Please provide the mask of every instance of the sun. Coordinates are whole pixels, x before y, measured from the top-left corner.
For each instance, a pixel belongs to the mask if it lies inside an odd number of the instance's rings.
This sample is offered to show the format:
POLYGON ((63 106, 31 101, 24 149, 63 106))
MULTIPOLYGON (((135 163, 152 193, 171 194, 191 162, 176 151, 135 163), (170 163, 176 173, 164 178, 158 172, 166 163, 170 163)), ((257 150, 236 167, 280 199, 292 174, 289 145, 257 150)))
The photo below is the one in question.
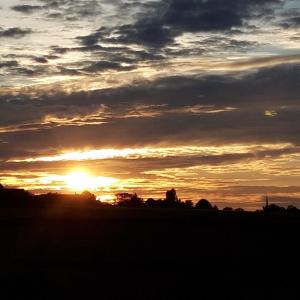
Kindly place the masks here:
POLYGON ((69 189, 77 191, 82 191, 88 189, 90 189, 89 188, 91 184, 91 180, 92 178, 87 174, 83 172, 73 172, 69 174, 68 174, 65 179, 67 185, 69 189))
POLYGON ((66 184, 70 190, 75 191, 83 191, 85 190, 94 191, 100 188, 103 188, 108 187, 115 183, 117 179, 109 177, 94 177, 89 175, 88 173, 79 171, 75 171, 65 176, 65 180, 66 184))

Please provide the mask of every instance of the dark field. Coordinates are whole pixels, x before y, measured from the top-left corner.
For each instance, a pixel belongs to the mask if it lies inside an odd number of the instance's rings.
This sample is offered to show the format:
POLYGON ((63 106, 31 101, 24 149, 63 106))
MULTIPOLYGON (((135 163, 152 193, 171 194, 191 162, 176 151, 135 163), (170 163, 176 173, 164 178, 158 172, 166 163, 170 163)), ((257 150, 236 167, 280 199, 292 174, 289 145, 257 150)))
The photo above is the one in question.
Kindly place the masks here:
POLYGON ((15 294, 22 295, 17 299, 34 298, 43 299, 64 296, 68 299, 75 297, 105 299, 299 299, 299 234, 300 216, 286 213, 277 214, 222 212, 205 212, 194 209, 132 209, 130 208, 107 208, 21 209, 2 209, 0 213, 1 255, 1 287, 2 299, 12 299, 15 294))

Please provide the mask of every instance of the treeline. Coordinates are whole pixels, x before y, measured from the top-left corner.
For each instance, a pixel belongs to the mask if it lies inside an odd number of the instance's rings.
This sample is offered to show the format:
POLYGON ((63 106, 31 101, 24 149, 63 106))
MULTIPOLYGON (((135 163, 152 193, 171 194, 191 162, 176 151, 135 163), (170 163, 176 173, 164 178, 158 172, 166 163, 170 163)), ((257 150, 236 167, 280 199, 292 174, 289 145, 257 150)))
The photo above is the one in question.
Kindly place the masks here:
MULTIPOLYGON (((160 199, 156 200, 152 198, 149 198, 145 201, 136 194, 131 194, 125 193, 117 194, 116 205, 123 207, 138 207, 161 208, 192 208, 205 210, 210 211, 218 211, 219 209, 216 205, 212 205, 208 200, 204 199, 199 200, 195 205, 192 200, 181 201, 177 196, 175 188, 170 190, 168 192, 167 190, 165 199, 160 199)), ((300 212, 298 208, 292 205, 290 205, 286 208, 280 206, 275 204, 270 204, 267 202, 265 206, 262 207, 262 210, 257 211, 272 212, 287 212, 296 213, 300 212)), ((226 207, 221 210, 228 212, 242 212, 246 211, 242 208, 238 208, 226 207)))
POLYGON ((152 198, 149 198, 145 201, 136 194, 132 194, 124 193, 117 194, 116 201, 116 206, 127 207, 142 207, 163 208, 195 208, 209 210, 218 210, 218 208, 215 204, 214 207, 208 200, 204 199, 199 200, 195 206, 192 200, 181 201, 177 196, 175 188, 170 190, 168 192, 167 190, 165 199, 160 199, 156 200, 152 198))
POLYGON ((89 192, 85 191, 79 194, 70 194, 48 193, 39 195, 35 195, 25 190, 21 189, 5 189, 0 183, 0 207, 37 207, 60 206, 90 206, 101 205, 101 203, 96 200, 96 196, 89 192))
MULTIPOLYGON (((32 207, 67 206, 76 206, 80 207, 89 206, 113 206, 139 208, 171 208, 194 209, 200 209, 208 211, 218 211, 219 209, 216 205, 212 205, 208 200, 204 199, 199 200, 195 205, 193 201, 189 200, 182 201, 178 197, 175 189, 168 190, 164 199, 157 199, 149 198, 145 201, 136 194, 122 193, 117 194, 114 204, 110 204, 96 199, 96 196, 88 191, 85 191, 79 194, 71 194, 49 193, 38 195, 34 195, 23 189, 10 189, 4 188, 0 183, 0 207, 32 207)), ((286 208, 284 208, 275 204, 270 204, 267 202, 260 211, 269 212, 289 212, 298 213, 300 210, 296 207, 291 205, 286 208)), ((225 207, 222 211, 233 212, 242 212, 245 210, 241 208, 234 209, 230 207, 225 207)))

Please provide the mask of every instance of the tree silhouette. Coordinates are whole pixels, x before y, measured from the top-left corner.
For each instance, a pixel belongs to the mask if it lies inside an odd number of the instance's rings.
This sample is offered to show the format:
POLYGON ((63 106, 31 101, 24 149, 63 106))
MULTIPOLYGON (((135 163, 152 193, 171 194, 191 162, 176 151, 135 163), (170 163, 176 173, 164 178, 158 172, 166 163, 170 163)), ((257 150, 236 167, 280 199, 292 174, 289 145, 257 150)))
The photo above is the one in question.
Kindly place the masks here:
POLYGON ((124 199, 119 201, 118 204, 118 206, 129 207, 141 207, 144 203, 143 199, 138 197, 139 196, 135 193, 136 194, 131 195, 129 199, 129 197, 124 198, 124 199))
POLYGON ((282 207, 275 204, 272 204, 264 207, 264 212, 281 212, 285 211, 285 208, 282 207))
POLYGON ((214 209, 213 208, 211 204, 208 200, 204 199, 202 199, 198 201, 195 207, 198 209, 210 210, 214 209))
POLYGON ((183 204, 184 207, 187 208, 193 208, 193 204, 192 200, 186 200, 183 204))
POLYGON ((145 206, 148 207, 157 207, 159 206, 159 202, 154 200, 153 198, 148 198, 145 203, 145 206))
POLYGON ((293 205, 289 205, 287 208, 287 212, 294 213, 296 213, 300 211, 298 208, 293 205))
POLYGON ((96 201, 96 196, 90 192, 88 191, 83 191, 81 195, 83 199, 83 200, 90 201, 96 201))
POLYGON ((139 198, 137 194, 135 193, 131 198, 131 200, 130 201, 132 206, 141 206, 144 202, 142 198, 139 198))
POLYGON ((242 208, 236 208, 235 211, 238 212, 244 212, 244 209, 242 208))
POLYGON ((229 212, 230 210, 230 212, 234 210, 233 209, 232 207, 225 207, 224 206, 223 211, 225 211, 229 212))
POLYGON ((176 191, 173 187, 172 189, 166 192, 166 201, 169 202, 176 202, 178 200, 177 196, 176 191))

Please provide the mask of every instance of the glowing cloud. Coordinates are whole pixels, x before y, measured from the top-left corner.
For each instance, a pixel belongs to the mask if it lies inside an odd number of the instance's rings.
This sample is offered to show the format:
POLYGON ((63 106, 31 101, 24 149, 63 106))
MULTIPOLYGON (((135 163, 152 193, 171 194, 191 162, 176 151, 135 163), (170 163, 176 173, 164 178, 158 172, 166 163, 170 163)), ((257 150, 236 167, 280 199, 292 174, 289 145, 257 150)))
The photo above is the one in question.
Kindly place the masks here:
POLYGON ((276 117, 278 115, 277 111, 273 110, 266 110, 265 112, 265 116, 268 117, 273 118, 271 117, 276 117))

